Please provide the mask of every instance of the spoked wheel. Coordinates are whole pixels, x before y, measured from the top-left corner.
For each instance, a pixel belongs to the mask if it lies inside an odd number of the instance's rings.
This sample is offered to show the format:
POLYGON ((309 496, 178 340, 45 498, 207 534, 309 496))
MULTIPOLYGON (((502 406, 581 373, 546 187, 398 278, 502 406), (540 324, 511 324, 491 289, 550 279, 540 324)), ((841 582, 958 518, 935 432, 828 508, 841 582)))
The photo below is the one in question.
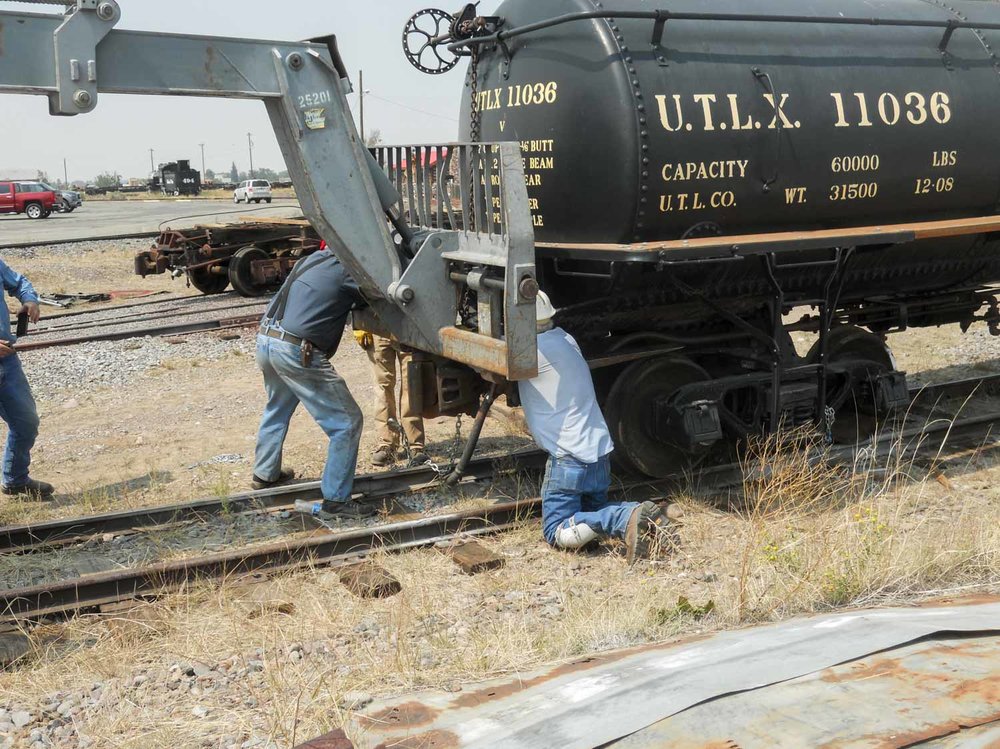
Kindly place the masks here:
MULTIPOLYGON (((889 349, 879 336, 855 326, 838 326, 830 330, 827 346, 827 363, 832 364, 854 361, 860 365, 854 370, 865 379, 850 384, 844 377, 832 374, 828 377, 827 394, 827 405, 834 410, 833 438, 836 442, 849 443, 869 438, 877 432, 879 425, 889 419, 889 414, 878 409, 878 398, 872 383, 878 376, 896 370, 895 362, 889 349)), ((807 361, 816 362, 819 357, 819 341, 809 350, 807 361)))
POLYGON ((414 67, 423 72, 434 75, 441 74, 449 71, 457 65, 459 56, 447 48, 447 43, 452 41, 452 27, 455 21, 453 16, 441 10, 429 8, 415 13, 407 22, 404 28, 402 41, 404 53, 407 59, 414 67))
POLYGON ((229 278, 224 274, 214 274, 210 268, 202 268, 188 272, 188 276, 192 285, 202 293, 208 295, 221 293, 226 290, 229 284, 229 278))
POLYGON ((670 397, 682 386, 710 379, 710 375, 702 368, 690 360, 682 357, 668 357, 637 362, 631 365, 620 374, 612 387, 605 404, 605 414, 616 448, 614 455, 616 462, 626 470, 656 478, 665 478, 685 471, 693 467, 705 457, 710 447, 699 446, 691 450, 684 446, 683 434, 674 439, 656 424, 657 414, 656 401, 670 397))
POLYGON ((231 259, 229 266, 229 280, 233 287, 242 297, 257 297, 262 296, 275 290, 275 286, 270 284, 259 284, 252 278, 253 262, 260 260, 267 260, 271 257, 266 251, 255 246, 251 246, 240 249, 231 259))

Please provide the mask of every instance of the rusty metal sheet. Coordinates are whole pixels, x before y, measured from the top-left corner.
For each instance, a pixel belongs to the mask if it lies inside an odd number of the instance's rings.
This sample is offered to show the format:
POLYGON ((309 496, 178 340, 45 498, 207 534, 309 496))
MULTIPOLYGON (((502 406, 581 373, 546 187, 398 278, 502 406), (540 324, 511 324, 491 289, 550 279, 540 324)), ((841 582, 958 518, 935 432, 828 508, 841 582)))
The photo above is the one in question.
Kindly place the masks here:
POLYGON ((779 747, 906 747, 936 739, 963 740, 953 746, 967 746, 968 730, 1000 721, 1000 636, 950 637, 926 640, 772 686, 709 701, 664 720, 612 744, 615 749, 641 749, 669 746, 673 749, 736 746, 742 749, 773 749, 779 747))
MULTIPOLYGON (((974 633, 993 646, 993 652, 966 650, 950 655, 980 665, 989 662, 993 672, 999 671, 995 640, 984 635, 1000 631, 1000 598, 959 605, 853 611, 805 618, 747 630, 724 632, 705 638, 618 651, 509 678, 472 686, 459 693, 429 692, 377 703, 353 720, 348 731, 360 749, 439 747, 489 749, 590 749, 612 744, 692 707, 737 692, 755 690, 808 675, 943 633, 974 633)), ((815 701, 788 714, 787 720, 811 720, 811 712, 825 709, 815 701)), ((981 698, 996 707, 1000 700, 995 682, 985 682, 992 693, 968 697, 971 705, 981 698)), ((831 694, 844 690, 834 681, 824 684, 831 694)), ((974 692, 980 682, 974 681, 967 689, 974 692)), ((878 742, 859 746, 894 746, 878 742)), ((809 742, 796 742, 794 746, 811 746, 809 742)), ((923 666, 932 667, 930 655, 923 666)))
POLYGON ((927 749, 998 749, 1000 745, 1000 723, 995 723, 970 729, 926 742, 919 745, 927 749))

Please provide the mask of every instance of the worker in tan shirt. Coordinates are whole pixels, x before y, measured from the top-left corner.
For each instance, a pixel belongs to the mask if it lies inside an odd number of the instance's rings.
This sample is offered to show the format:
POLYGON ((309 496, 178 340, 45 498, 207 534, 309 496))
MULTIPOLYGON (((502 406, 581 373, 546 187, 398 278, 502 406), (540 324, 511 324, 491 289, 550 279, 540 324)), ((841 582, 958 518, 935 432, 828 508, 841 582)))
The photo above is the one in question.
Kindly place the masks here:
POLYGON ((410 448, 410 466, 426 464, 429 460, 425 450, 425 436, 423 420, 419 410, 412 410, 409 396, 410 388, 409 364, 412 360, 412 353, 396 341, 361 331, 355 331, 356 340, 365 350, 374 369, 378 401, 375 416, 378 440, 371 462, 377 466, 388 466, 395 462, 400 440, 398 434, 389 427, 390 419, 401 424, 410 448), (401 373, 399 407, 396 399, 397 365, 401 373))

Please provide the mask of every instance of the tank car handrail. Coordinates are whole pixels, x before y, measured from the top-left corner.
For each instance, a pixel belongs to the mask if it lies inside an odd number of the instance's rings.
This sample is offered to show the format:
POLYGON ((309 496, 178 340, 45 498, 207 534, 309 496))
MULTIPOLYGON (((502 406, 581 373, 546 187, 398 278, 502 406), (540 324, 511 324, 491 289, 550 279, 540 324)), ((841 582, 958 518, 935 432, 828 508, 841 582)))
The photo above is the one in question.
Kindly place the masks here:
POLYGON ((448 44, 448 49, 454 52, 476 45, 499 43, 530 33, 577 21, 600 19, 648 19, 656 22, 652 43, 659 46, 666 21, 704 21, 764 23, 784 23, 935 28, 944 29, 944 34, 938 47, 941 52, 945 50, 954 30, 961 28, 1000 30, 1000 23, 982 23, 952 19, 932 20, 885 18, 853 18, 822 16, 757 14, 741 14, 663 10, 641 11, 614 11, 603 10, 571 13, 507 30, 501 30, 489 35, 469 38, 448 44))

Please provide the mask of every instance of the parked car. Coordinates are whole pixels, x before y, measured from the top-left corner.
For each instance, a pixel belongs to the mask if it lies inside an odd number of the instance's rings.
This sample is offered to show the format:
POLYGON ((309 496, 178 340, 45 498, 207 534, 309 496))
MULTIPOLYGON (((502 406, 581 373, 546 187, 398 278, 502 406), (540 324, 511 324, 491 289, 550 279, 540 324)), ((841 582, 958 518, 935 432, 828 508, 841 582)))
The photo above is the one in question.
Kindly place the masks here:
POLYGON ((60 190, 42 182, 42 186, 54 192, 57 198, 54 211, 64 213, 71 213, 83 204, 81 193, 70 190, 60 190))
POLYGON ((47 218, 55 208, 57 198, 55 193, 40 183, 32 182, 20 182, 6 181, 0 183, 0 213, 10 213, 23 214, 32 219, 47 218))
POLYGON ((271 184, 265 180, 248 180, 241 183, 234 191, 234 203, 246 202, 248 204, 253 201, 258 204, 263 201, 269 204, 272 202, 271 184))

